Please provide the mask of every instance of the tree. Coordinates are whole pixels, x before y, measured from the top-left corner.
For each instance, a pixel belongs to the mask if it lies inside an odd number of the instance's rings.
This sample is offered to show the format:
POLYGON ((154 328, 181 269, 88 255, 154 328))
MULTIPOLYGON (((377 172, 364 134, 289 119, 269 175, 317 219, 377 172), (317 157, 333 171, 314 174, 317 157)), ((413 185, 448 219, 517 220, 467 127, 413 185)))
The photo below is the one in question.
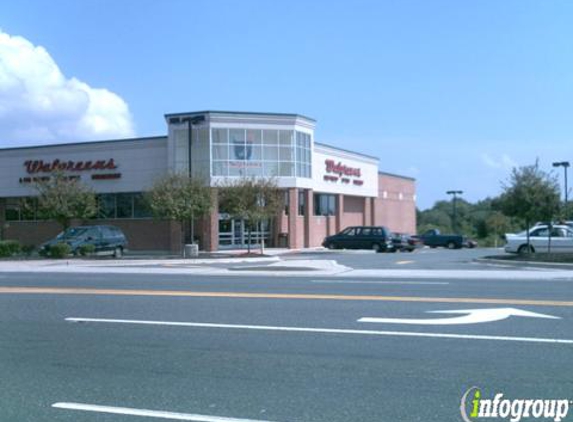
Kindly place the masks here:
POLYGON ((97 212, 97 205, 96 196, 93 190, 84 184, 76 177, 67 176, 61 172, 54 172, 49 178, 40 181, 36 183, 35 187, 38 192, 37 205, 39 215, 44 218, 56 220, 62 227, 65 230, 70 227, 71 219, 87 219, 95 216, 97 212))
POLYGON ((494 235, 494 246, 497 247, 499 238, 509 229, 510 225, 509 219, 502 213, 498 211, 494 211, 489 214, 489 216, 485 219, 484 224, 486 232, 486 236, 490 234, 494 235))
MULTIPOLYGON (((248 228, 248 250, 250 253, 251 235, 253 226, 259 225, 262 221, 271 219, 277 215, 284 206, 284 194, 278 187, 274 179, 256 178, 242 178, 232 182, 228 182, 218 187, 220 209, 224 210, 233 218, 246 220, 248 228)), ((261 254, 263 251, 263 242, 261 238, 261 254)))
POLYGON ((530 250, 529 243, 529 230, 531 222, 540 221, 544 221, 551 222, 558 213, 560 205, 560 192, 558 183, 555 176, 547 173, 539 169, 538 162, 533 165, 525 166, 518 168, 514 168, 508 182, 502 186, 503 192, 496 201, 498 207, 506 216, 522 218, 525 221, 527 229, 527 238, 528 250, 530 250))
POLYGON ((191 220, 191 242, 194 243, 194 223, 196 218, 202 217, 210 213, 212 208, 212 190, 204 181, 195 178, 191 178, 186 174, 180 173, 166 175, 156 181, 150 191, 146 192, 146 199, 154 216, 160 219, 166 219, 180 222, 182 239, 184 239, 184 224, 191 220))

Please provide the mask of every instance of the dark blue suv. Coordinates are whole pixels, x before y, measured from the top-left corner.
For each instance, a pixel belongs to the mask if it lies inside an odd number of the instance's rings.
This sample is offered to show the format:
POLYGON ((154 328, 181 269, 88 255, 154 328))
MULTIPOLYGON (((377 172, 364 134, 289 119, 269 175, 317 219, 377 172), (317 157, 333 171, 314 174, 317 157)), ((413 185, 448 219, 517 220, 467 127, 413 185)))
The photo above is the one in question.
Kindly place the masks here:
POLYGON ((348 227, 339 233, 325 238, 321 245, 329 249, 370 249, 379 252, 395 252, 390 231, 385 226, 355 226, 353 227, 348 227))
POLYGON ((104 225, 95 225, 93 226, 84 226, 72 227, 61 233, 55 238, 45 243, 41 246, 41 250, 47 251, 53 245, 60 243, 67 243, 70 247, 73 254, 77 255, 83 245, 93 245, 96 254, 101 255, 112 255, 117 258, 121 257, 127 248, 127 241, 123 232, 118 228, 114 226, 104 225))

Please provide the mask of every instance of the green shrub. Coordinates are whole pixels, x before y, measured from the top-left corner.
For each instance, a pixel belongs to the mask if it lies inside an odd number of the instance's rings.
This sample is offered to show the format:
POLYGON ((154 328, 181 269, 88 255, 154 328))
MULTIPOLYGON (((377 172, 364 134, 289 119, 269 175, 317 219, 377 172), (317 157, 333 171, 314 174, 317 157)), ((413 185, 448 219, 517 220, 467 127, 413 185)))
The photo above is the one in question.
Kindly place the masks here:
POLYGON ((36 249, 37 248, 33 245, 25 245, 21 247, 21 252, 26 256, 31 256, 32 254, 36 249))
POLYGON ((12 240, 3 240, 5 241, 0 241, 0 257, 10 257, 20 252, 20 245, 18 241, 12 240))
POLYGON ((66 243, 57 243, 49 247, 48 255, 49 257, 59 259, 64 258, 71 254, 72 251, 70 246, 66 243))
POLYGON ((85 245, 81 245, 79 248, 79 254, 82 256, 87 256, 93 254, 95 251, 95 246, 91 244, 87 244, 85 245))

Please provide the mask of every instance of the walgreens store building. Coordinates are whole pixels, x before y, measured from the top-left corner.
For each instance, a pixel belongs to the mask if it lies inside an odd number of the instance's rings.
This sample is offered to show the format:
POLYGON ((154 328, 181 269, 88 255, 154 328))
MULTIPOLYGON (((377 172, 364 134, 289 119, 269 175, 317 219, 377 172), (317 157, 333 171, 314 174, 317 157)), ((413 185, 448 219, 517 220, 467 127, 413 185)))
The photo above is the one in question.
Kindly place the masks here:
MULTIPOLYGON (((179 223, 153 220, 142 195, 159 178, 171 172, 185 172, 208 181, 215 191, 219 183, 243 177, 273 177, 285 193, 285 208, 275 219, 261 224, 252 235, 253 239, 265 238, 268 246, 296 248, 319 246, 324 237, 353 225, 383 225, 396 232, 414 233, 416 228, 415 196, 415 179, 380 171, 378 158, 316 142, 314 136, 315 120, 295 114, 204 111, 200 112, 169 114, 165 116, 168 132, 167 136, 7 149, 0 150, 0 227, 3 239, 18 239, 22 244, 37 245, 55 236, 61 228, 54 222, 37 219, 36 211, 21 206, 22 199, 36 195, 35 180, 49 177, 54 170, 62 170, 93 188, 98 194, 99 213, 96 219, 78 223, 116 225, 124 230, 132 250, 147 250, 178 251, 183 240, 179 223)), ((215 203, 211 215, 196 223, 195 232, 202 249, 209 250, 244 247, 248 241, 245 221, 233 219, 215 203)), ((191 227, 184 227, 184 232, 191 233, 191 227)))

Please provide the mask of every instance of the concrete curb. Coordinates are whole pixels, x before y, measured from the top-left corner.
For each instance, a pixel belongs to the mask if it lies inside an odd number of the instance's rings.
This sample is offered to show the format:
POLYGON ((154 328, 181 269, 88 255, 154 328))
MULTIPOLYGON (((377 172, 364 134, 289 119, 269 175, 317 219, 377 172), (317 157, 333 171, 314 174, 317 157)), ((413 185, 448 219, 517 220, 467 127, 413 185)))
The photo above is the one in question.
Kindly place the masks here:
POLYGON ((569 269, 573 270, 573 263, 554 263, 548 262, 526 261, 514 261, 501 259, 489 258, 477 258, 473 260, 480 263, 502 265, 514 267, 525 267, 523 268, 532 267, 536 267, 552 269, 552 268, 559 269, 569 269))

